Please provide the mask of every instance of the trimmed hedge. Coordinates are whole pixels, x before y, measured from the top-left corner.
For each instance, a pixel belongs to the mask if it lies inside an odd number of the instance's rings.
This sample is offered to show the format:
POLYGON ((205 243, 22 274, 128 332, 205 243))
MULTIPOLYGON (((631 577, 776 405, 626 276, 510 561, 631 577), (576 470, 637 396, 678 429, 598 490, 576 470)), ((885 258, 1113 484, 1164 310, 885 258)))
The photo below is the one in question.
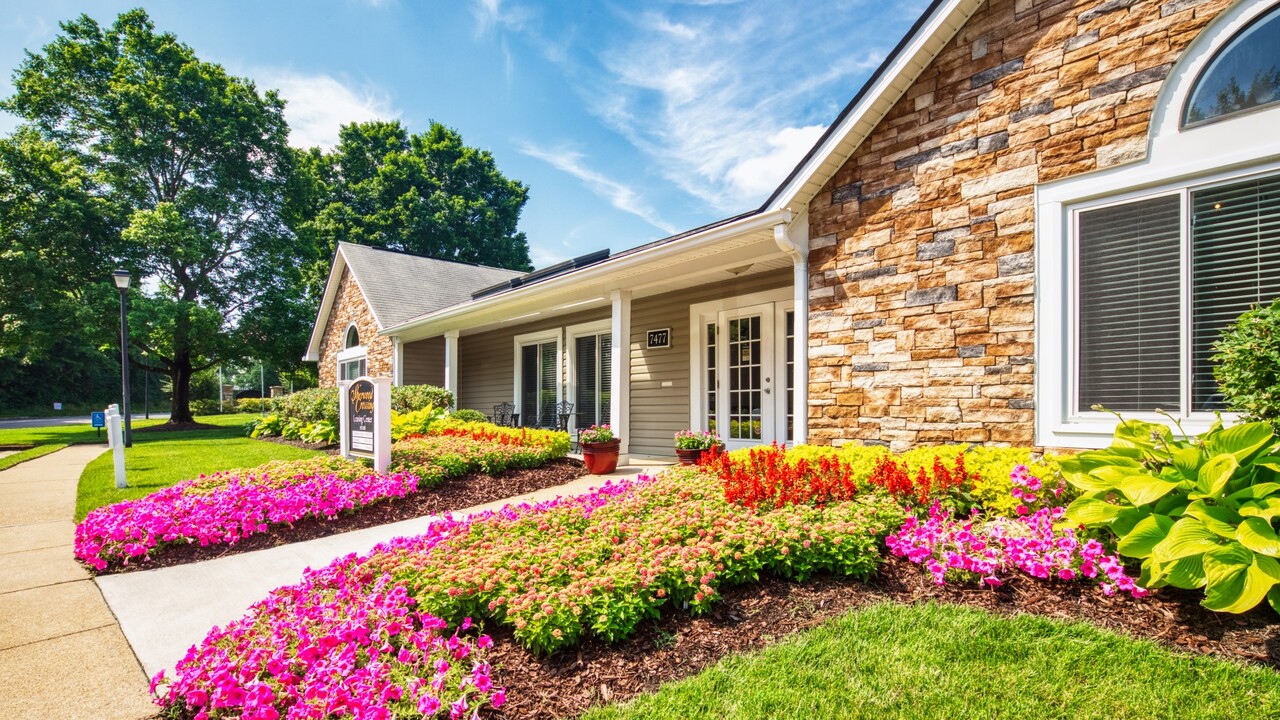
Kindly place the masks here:
MULTIPOLYGON (((338 389, 333 387, 302 390, 273 400, 274 412, 286 420, 294 419, 304 423, 315 423, 325 421, 338 424, 339 404, 338 389)), ((393 410, 400 413, 408 413, 422 410, 430 406, 437 408, 453 408, 454 398, 448 390, 430 385, 392 386, 391 394, 393 410)))

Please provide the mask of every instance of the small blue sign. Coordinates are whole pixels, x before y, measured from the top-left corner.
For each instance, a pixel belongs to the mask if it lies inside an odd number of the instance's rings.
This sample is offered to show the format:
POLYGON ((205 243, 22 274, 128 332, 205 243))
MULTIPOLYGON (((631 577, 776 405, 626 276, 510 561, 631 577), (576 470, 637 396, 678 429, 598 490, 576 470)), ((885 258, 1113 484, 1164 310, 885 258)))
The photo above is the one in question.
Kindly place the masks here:
POLYGON ((105 412, 99 411, 91 413, 91 425, 95 428, 101 428, 105 427, 105 412))

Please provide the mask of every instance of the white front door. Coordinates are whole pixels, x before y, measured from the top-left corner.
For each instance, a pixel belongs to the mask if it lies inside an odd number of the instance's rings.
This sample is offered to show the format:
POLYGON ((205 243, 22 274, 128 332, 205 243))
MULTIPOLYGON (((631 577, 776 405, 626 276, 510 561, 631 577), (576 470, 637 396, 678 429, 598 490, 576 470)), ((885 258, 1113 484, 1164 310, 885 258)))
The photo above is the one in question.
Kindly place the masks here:
POLYGON ((748 447, 772 441, 774 421, 773 402, 775 364, 773 348, 773 304, 763 304, 718 313, 717 332, 722 340, 717 347, 717 367, 724 368, 718 382, 716 418, 720 420, 716 428, 729 448, 748 447))

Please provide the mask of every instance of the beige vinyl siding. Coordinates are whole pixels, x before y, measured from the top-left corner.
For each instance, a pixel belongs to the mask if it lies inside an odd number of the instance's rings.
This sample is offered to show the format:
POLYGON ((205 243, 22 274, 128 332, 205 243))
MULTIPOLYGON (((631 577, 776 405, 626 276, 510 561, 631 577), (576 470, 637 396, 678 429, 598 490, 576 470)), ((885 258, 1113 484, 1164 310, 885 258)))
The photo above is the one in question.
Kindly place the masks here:
MULTIPOLYGON (((495 404, 515 401, 514 382, 514 337, 521 335, 607 319, 611 316, 609 308, 601 308, 471 335, 463 334, 459 340, 460 369, 459 384, 459 407, 474 409, 491 416, 495 404)), ((560 380, 562 396, 567 399, 567 349, 563 333, 561 339, 562 372, 560 380)))
POLYGON ((402 375, 403 383, 407 385, 424 384, 444 386, 444 340, 441 336, 404 344, 402 348, 402 358, 403 362, 402 375))
POLYGON ((634 300, 632 304, 630 453, 638 455, 673 456, 673 435, 690 425, 690 346, 689 307, 698 303, 791 286, 792 270, 784 269, 710 285, 634 300), (671 348, 650 350, 645 349, 646 331, 671 327, 671 348), (662 382, 671 382, 670 387, 663 387, 662 382))

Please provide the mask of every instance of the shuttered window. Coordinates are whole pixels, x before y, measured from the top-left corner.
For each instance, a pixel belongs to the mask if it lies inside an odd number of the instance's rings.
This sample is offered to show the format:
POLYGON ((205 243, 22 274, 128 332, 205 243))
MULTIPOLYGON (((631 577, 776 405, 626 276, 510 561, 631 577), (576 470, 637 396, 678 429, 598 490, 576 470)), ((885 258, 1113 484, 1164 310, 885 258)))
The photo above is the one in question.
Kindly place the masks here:
POLYGON ((1078 331, 1077 410, 1087 412, 1095 403, 1117 411, 1151 411, 1158 408, 1182 415, 1225 409, 1213 375, 1214 344, 1242 312, 1280 296, 1280 175, 1179 191, 1172 194, 1078 213, 1078 331), (1184 205, 1191 226, 1183 228, 1184 205), (1183 273, 1184 257, 1190 273, 1183 273), (1184 358, 1184 343, 1191 354, 1184 358))
POLYGON ((1207 411, 1224 409, 1212 371, 1213 345, 1240 314, 1260 303, 1268 303, 1280 294, 1280 175, 1267 178, 1196 191, 1191 194, 1192 220, 1192 400, 1194 409, 1207 411))
POLYGON ((1158 407, 1171 411, 1179 411, 1180 385, 1180 196, 1174 195, 1082 212, 1079 217, 1079 409, 1086 410, 1098 403, 1119 411, 1150 410, 1158 407))
POLYGON ((520 421, 522 425, 542 427, 555 427, 557 422, 555 410, 558 394, 557 360, 559 352, 559 347, 556 341, 522 345, 520 349, 521 363, 521 416, 520 421))
POLYGON ((579 336, 575 338, 575 370, 576 382, 574 414, 576 427, 580 429, 608 423, 610 418, 611 352, 611 335, 606 333, 579 336))

